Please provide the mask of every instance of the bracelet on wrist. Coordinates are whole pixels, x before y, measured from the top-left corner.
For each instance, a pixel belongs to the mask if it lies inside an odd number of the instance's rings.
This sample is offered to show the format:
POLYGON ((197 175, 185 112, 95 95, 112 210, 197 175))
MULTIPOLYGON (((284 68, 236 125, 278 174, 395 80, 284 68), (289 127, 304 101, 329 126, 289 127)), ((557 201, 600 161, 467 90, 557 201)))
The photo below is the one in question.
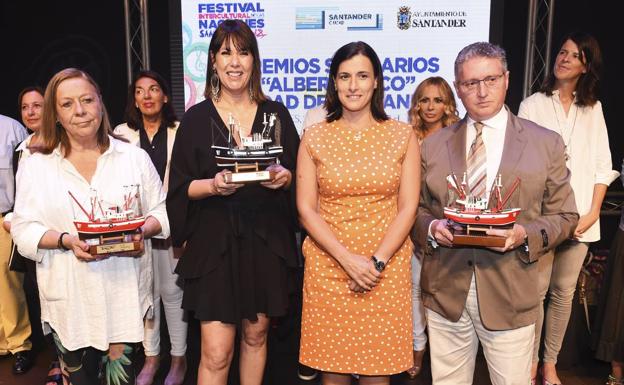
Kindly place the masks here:
POLYGON ((67 232, 62 232, 59 237, 58 239, 57 246, 60 249, 67 251, 71 250, 63 244, 63 239, 65 235, 69 235, 69 233, 67 232))

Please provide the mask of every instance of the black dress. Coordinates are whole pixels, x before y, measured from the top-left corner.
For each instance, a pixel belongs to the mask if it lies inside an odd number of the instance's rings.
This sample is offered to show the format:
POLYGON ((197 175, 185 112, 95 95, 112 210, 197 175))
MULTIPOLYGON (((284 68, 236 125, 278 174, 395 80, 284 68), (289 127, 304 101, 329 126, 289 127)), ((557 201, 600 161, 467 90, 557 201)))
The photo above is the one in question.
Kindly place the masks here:
POLYGON ((281 164, 294 174, 290 190, 272 190, 257 184, 246 185, 229 196, 213 196, 200 200, 189 200, 188 187, 193 180, 213 178, 222 169, 216 165, 212 144, 227 146, 228 130, 219 115, 212 101, 208 99, 190 108, 185 114, 178 129, 172 153, 167 201, 167 208, 174 247, 186 243, 186 249, 175 270, 184 280, 183 308, 194 313, 195 318, 206 321, 214 320, 237 324, 243 319, 256 320, 258 312, 273 317, 284 315, 288 307, 289 267, 295 267, 297 263, 295 236, 294 188, 296 161, 299 138, 288 110, 280 103, 269 101, 259 104, 251 132, 261 132, 264 113, 277 113, 281 128, 281 143, 285 152, 279 157, 281 164))

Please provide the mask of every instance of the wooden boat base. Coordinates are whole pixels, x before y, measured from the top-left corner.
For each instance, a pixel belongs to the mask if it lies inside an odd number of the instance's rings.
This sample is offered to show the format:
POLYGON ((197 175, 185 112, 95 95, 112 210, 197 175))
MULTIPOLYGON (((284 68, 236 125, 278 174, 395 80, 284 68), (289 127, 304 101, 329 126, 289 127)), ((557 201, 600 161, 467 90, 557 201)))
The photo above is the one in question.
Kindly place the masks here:
POLYGON ((133 241, 131 242, 109 243, 105 244, 97 245, 91 245, 88 252, 92 255, 98 255, 119 253, 137 251, 141 249, 141 243, 144 241, 133 241))
POLYGON ((462 246, 500 247, 505 247, 506 238, 504 237, 492 235, 486 235, 485 232, 490 229, 508 229, 513 226, 473 226, 469 225, 467 226, 457 226, 450 229, 453 235, 453 245, 462 246))
POLYGON ((266 171, 238 172, 225 174, 225 178, 226 183, 253 183, 265 181, 270 181, 274 178, 276 173, 273 171, 266 171))

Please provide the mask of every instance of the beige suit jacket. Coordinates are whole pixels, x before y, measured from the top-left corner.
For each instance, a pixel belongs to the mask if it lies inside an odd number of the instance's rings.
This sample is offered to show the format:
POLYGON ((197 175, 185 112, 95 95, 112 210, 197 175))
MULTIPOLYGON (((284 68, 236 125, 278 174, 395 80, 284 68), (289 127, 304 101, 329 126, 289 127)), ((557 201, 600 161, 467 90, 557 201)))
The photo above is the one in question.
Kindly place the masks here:
POLYGON ((460 178, 466 170, 466 118, 427 137, 421 145, 421 158, 422 174, 420 203, 412 237, 424 250, 421 284, 424 305, 453 322, 458 320, 462 314, 473 274, 476 280, 478 302, 483 325, 489 330, 507 330, 533 324, 536 319, 538 302, 537 259, 572 235, 578 219, 573 193, 569 183, 570 173, 565 164, 563 141, 559 135, 540 126, 509 113, 502 157, 499 169, 503 182, 502 195, 506 192, 518 176, 522 182, 508 203, 508 207, 522 207, 517 223, 524 226, 528 235, 529 253, 521 247, 503 254, 483 248, 465 247, 432 247, 427 237, 429 225, 433 220, 443 218, 443 208, 448 202, 447 175, 454 173, 460 178))

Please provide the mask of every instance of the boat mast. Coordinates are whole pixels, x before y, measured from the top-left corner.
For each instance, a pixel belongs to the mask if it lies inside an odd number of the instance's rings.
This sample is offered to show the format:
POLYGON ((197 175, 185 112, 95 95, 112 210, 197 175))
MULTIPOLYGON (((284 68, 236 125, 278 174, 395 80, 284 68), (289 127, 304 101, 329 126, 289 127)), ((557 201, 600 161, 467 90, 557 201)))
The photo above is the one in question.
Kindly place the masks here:
POLYGON ((498 174, 496 178, 494 183, 492 195, 493 195, 492 200, 493 198, 496 202, 496 206, 495 208, 497 212, 501 211, 503 207, 501 199, 501 189, 502 185, 501 180, 501 174, 498 174))
POLYGON ((458 195, 458 199, 462 200, 466 198, 466 196, 464 188, 464 182, 460 185, 455 174, 453 173, 452 173, 448 176, 450 177, 450 181, 446 180, 450 183, 448 183, 448 187, 452 188, 458 195))
POLYGON ((267 114, 265 113, 267 112, 263 113, 263 120, 262 125, 263 123, 262 137, 265 138, 269 136, 269 131, 266 129, 269 127, 267 119, 267 114))
POLYGON ((135 197, 137 200, 137 212, 134 213, 136 217, 137 216, 141 216, 143 215, 142 208, 142 203, 140 195, 140 186, 141 185, 138 184, 134 185, 136 188, 135 197))
POLYGON ((92 207, 92 212, 93 213, 89 214, 76 198, 71 192, 72 191, 68 191, 68 193, 70 196, 78 206, 83 212, 88 219, 92 222, 94 221, 94 216, 93 209, 92 207))
POLYGON ((228 120, 228 126, 229 130, 228 131, 228 147, 231 148, 232 148, 232 139, 233 135, 232 133, 235 128, 234 119, 232 113, 229 113, 228 120))
POLYGON ((510 198, 511 196, 518 187, 519 187, 520 183, 520 179, 518 176, 509 190, 506 194, 501 204, 501 207, 505 207, 504 206, 510 198))
POLYGON ((463 174, 463 177, 461 185, 461 192, 464 197, 468 194, 466 194, 467 180, 467 174, 465 171, 463 174))

